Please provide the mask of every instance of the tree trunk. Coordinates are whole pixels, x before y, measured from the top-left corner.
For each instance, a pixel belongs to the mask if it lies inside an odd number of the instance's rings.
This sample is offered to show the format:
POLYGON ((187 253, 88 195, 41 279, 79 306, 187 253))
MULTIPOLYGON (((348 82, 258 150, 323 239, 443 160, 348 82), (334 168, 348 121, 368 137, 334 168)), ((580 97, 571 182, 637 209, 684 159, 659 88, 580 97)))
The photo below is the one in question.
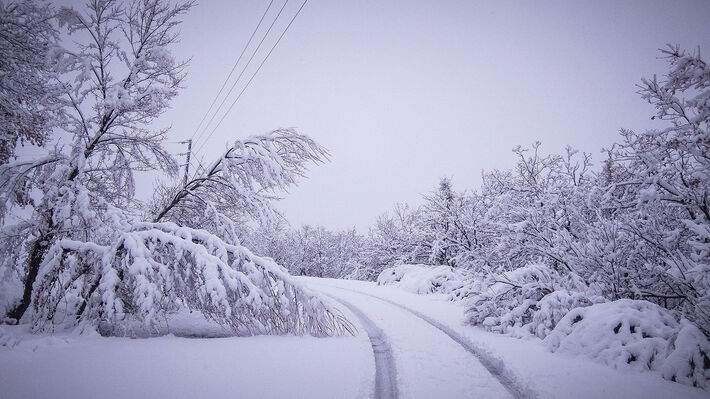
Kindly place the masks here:
POLYGON ((24 285, 23 295, 19 304, 16 306, 7 314, 8 318, 14 319, 18 324, 31 303, 31 298, 33 289, 33 285, 38 275, 39 268, 50 245, 53 239, 53 234, 50 227, 48 232, 39 236, 35 241, 30 252, 27 273, 24 285))

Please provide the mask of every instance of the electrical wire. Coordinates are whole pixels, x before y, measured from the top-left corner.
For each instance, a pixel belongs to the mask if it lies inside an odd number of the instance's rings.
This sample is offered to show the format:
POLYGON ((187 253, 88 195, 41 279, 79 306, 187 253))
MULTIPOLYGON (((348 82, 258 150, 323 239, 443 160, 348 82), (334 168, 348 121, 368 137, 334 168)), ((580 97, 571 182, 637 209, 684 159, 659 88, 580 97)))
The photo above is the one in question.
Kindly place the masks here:
POLYGON ((199 152, 218 128, 237 102, 253 80, 254 78, 261 69, 267 60, 293 23, 300 13, 308 1, 309 0, 304 0, 302 4, 298 10, 272 47, 260 64, 259 66, 248 81, 235 100, 231 104, 230 106, 214 128, 195 152, 199 152))
POLYGON ((232 92, 249 66, 276 23, 289 1, 290 0, 286 0, 280 9, 278 13, 254 50, 246 64, 243 67, 238 76, 223 99, 215 112, 204 127, 201 133, 200 133, 195 141, 199 141, 206 131, 207 132, 209 127, 222 108, 232 92))
POLYGON ((259 29, 263 21, 272 5, 274 0, 271 0, 268 5, 257 25, 253 31, 248 41, 244 47, 229 73, 227 77, 222 84, 217 94, 212 101, 206 113, 205 113, 191 137, 193 140, 200 129, 200 128, 212 109, 217 100, 222 93, 225 87, 252 41, 255 35, 259 29))

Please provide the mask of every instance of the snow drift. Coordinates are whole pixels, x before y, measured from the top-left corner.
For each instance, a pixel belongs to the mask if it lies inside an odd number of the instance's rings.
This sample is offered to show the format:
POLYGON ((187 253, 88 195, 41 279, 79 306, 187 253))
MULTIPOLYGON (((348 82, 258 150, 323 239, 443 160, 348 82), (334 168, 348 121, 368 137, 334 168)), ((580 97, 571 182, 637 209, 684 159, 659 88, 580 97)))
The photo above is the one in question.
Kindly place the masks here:
POLYGON ((679 323, 671 312, 655 304, 641 300, 621 299, 613 302, 597 304, 588 307, 573 309, 564 316, 544 341, 551 351, 585 356, 616 367, 630 367, 641 370, 659 370, 663 377, 670 380, 707 389, 710 388, 710 343, 701 331, 691 323, 682 318, 679 323))
POLYGON ((388 268, 381 272, 377 279, 377 285, 393 285, 416 294, 424 294, 439 293, 448 294, 462 287, 466 278, 466 274, 464 271, 447 266, 405 265, 400 265, 388 268))

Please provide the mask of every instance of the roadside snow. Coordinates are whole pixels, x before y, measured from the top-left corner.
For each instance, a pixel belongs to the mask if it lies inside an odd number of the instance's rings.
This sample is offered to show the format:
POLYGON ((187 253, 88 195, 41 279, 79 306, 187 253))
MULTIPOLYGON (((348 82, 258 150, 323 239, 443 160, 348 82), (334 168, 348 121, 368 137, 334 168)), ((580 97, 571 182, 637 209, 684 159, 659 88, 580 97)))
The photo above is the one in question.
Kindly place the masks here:
POLYGON ((449 266, 432 266, 412 264, 405 264, 391 267, 384 269, 377 278, 377 285, 392 285, 416 294, 445 293, 449 293, 463 286, 465 277, 463 273, 460 269, 455 269, 449 266))
MULTIPOLYGON (((471 343, 488 351, 491 357, 499 358, 508 370, 520 380, 519 385, 526 387, 537 394, 539 399, 573 399, 623 398, 627 399, 708 398, 708 392, 695 388, 662 379, 658 372, 626 369, 619 370, 582 358, 569 355, 549 352, 541 340, 536 338, 520 339, 484 331, 480 328, 464 325, 464 307, 456 302, 447 301, 445 295, 415 295, 394 287, 380 286, 370 282, 327 279, 306 279, 313 287, 325 285, 359 291, 394 301, 428 316, 451 328, 459 334, 469 339, 471 343)), ((431 367, 439 367, 435 359, 431 367)))
POLYGON ((355 337, 322 338, 291 336, 269 336, 197 339, 169 336, 142 339, 112 338, 82 335, 35 336, 22 334, 23 339, 17 343, 17 327, 1 326, 0 334, 0 368, 0 399, 25 398, 252 398, 368 398, 372 396, 374 381, 374 365, 371 346, 365 333, 355 337))
POLYGON ((710 370, 705 365, 705 354, 710 352, 710 344, 701 331, 691 323, 684 319, 678 322, 670 311, 647 301, 624 299, 598 304, 592 306, 574 309, 564 316, 554 330, 544 340, 550 350, 592 358, 609 365, 620 368, 631 367, 641 370, 659 370, 666 379, 703 388, 710 388, 707 383, 710 378, 710 370))

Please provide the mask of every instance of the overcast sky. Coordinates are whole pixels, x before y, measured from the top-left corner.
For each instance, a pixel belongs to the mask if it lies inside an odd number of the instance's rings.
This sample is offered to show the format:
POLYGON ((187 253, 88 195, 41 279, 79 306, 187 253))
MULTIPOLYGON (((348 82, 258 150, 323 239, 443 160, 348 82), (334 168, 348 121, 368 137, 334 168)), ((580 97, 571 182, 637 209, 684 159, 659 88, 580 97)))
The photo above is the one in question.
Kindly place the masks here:
MULTIPOLYGON (((652 108, 637 97, 635 85, 641 77, 667 70, 656 49, 669 42, 710 52, 710 1, 487 1, 338 1, 310 0, 246 92, 199 154, 211 161, 232 140, 282 127, 295 127, 329 148, 332 162, 311 168, 310 175, 279 204, 294 226, 306 223, 341 229, 356 226, 362 232, 397 201, 420 202, 420 195, 433 189, 441 176, 451 176, 456 189, 473 189, 479 185, 481 170, 513 166, 512 147, 542 141, 544 151, 559 152, 568 144, 600 157, 599 150, 615 141, 620 127, 640 129, 652 126, 652 108)), ((268 4, 268 0, 230 1, 203 0, 185 18, 177 57, 193 57, 186 86, 163 120, 174 125, 171 140, 190 138, 268 4)), ((279 34, 302 1, 291 0, 273 30, 279 34)), ((276 0, 266 19, 267 26, 284 0, 276 0)), ((267 50, 276 38, 272 36, 264 42, 267 50)))

